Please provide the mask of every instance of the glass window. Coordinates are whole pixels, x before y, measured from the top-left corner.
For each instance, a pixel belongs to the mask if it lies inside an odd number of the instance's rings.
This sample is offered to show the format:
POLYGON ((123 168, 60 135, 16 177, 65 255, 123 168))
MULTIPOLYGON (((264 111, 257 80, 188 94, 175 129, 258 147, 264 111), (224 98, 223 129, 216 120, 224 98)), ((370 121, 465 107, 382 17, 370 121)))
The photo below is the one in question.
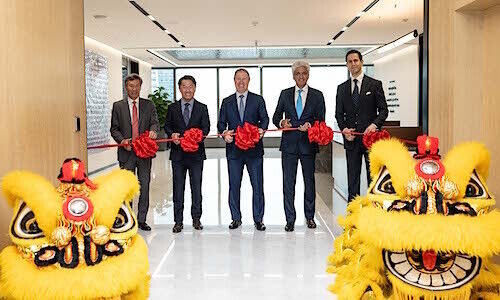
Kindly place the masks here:
MULTIPOLYGON (((263 67, 262 74, 262 84, 263 96, 265 100, 268 113, 270 120, 269 129, 275 129, 276 127, 272 122, 272 117, 276 109, 279 97, 282 90, 291 87, 295 85, 292 74, 291 67, 287 66, 288 67, 263 67)), ((281 136, 281 132, 271 132, 266 133, 266 137, 281 136)))
POLYGON ((326 112, 325 117, 327 125, 333 128, 335 120, 335 110, 337 86, 347 80, 347 67, 341 66, 331 66, 329 67, 311 66, 310 77, 308 81, 308 85, 316 89, 320 90, 323 94, 325 101, 326 108, 326 112))
MULTIPOLYGON (((211 126, 210 130, 210 134, 217 134, 217 117, 218 113, 217 106, 217 72, 216 68, 180 68, 176 70, 176 80, 180 79, 183 75, 190 75, 194 77, 197 84, 196 86, 195 99, 207 105, 208 109, 211 126)), ((176 92, 176 100, 178 100, 182 97, 179 91, 177 83, 175 84, 176 92)))
POLYGON ((174 70, 172 69, 152 69, 151 74, 151 81, 152 87, 151 91, 153 92, 160 86, 164 87, 166 91, 168 94, 168 100, 173 100, 174 98, 174 70))

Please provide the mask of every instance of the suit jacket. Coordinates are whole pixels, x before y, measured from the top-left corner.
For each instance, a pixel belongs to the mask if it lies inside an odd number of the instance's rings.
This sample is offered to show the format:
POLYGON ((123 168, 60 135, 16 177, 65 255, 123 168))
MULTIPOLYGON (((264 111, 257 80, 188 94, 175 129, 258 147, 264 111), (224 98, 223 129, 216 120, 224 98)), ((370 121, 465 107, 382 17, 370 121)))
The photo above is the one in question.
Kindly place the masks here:
MULTIPOLYGON (((221 107, 219 113, 219 118, 217 126, 219 134, 226 130, 233 130, 247 122, 265 130, 267 130, 269 123, 269 119, 263 97, 254 93, 248 92, 248 96, 247 96, 243 122, 240 121, 236 93, 229 96, 222 101, 221 107)), ((231 143, 226 144, 226 154, 227 158, 240 158, 245 157, 249 158, 256 157, 262 157, 264 153, 262 139, 258 143, 255 148, 244 151, 240 150, 235 144, 235 140, 231 143)))
MULTIPOLYGON (((129 106, 128 103, 128 98, 126 98, 113 103, 110 133, 112 137, 117 143, 121 143, 123 139, 128 139, 132 137, 132 124, 129 106)), ((148 99, 139 98, 139 135, 146 131, 154 131, 158 133, 160 128, 156 110, 154 103, 148 99)), ((132 152, 126 150, 122 147, 118 147, 118 162, 126 162, 132 152)))
MULTIPOLYGON (((273 116, 273 123, 279 128, 284 113, 286 119, 290 119, 292 127, 297 127, 307 122, 313 125, 315 121, 325 121, 325 102, 322 92, 316 89, 309 87, 303 111, 300 118, 298 118, 295 105, 295 86, 281 91, 276 110, 273 116)), ((293 154, 314 154, 319 152, 318 144, 309 142, 308 136, 307 132, 295 131, 284 131, 281 138, 280 151, 293 154)))
MULTIPOLYGON (((168 106, 165 125, 165 132, 169 138, 174 133, 180 133, 182 135, 187 129, 194 128, 202 129, 203 135, 208 135, 210 128, 208 109, 206 105, 193 98, 193 105, 191 115, 188 124, 185 124, 182 111, 182 103, 180 100, 173 103, 168 106)), ((170 154, 170 160, 175 161, 186 160, 205 160, 206 158, 204 143, 201 142, 197 151, 193 153, 184 152, 180 145, 176 145, 172 143, 170 154)))
MULTIPOLYGON (((355 131, 362 132, 373 122, 380 130, 388 115, 388 109, 381 81, 371 78, 365 74, 362 81, 360 90, 359 105, 355 107, 352 100, 351 83, 351 78, 338 86, 336 98, 336 108, 335 117, 340 129, 349 128, 355 128, 355 131)), ((362 142, 362 136, 357 136, 354 141, 347 141, 344 137, 344 148, 351 151, 357 147, 365 148, 362 142)))

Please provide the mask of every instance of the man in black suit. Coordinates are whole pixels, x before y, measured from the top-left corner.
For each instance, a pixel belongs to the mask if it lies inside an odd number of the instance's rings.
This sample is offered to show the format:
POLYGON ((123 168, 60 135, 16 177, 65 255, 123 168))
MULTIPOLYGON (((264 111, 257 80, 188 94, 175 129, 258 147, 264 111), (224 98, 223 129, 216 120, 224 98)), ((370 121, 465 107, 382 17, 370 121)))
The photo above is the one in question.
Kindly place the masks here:
POLYGON ((156 109, 153 102, 139 97, 142 83, 141 77, 136 74, 131 74, 125 78, 125 85, 128 97, 113 104, 110 133, 113 139, 118 143, 123 144, 127 144, 128 146, 118 148, 118 159, 120 168, 129 170, 135 173, 136 169, 140 185, 140 192, 137 217, 138 221, 138 226, 141 230, 150 231, 151 227, 146 222, 146 218, 149 206, 149 193, 150 177, 152 158, 138 158, 131 148, 130 144, 142 133, 149 130, 149 138, 156 139, 159 126, 156 109))
POLYGON ((371 181, 369 169, 369 163, 367 150, 362 142, 362 136, 355 136, 351 132, 359 132, 367 134, 381 128, 388 115, 388 109, 381 81, 372 78, 362 73, 363 62, 361 53, 356 50, 349 50, 346 55, 346 60, 347 66, 352 77, 338 86, 336 98, 336 109, 335 116, 338 124, 344 136, 344 147, 346 151, 348 182, 348 202, 352 201, 356 196, 360 194, 360 177, 362 161, 363 155, 365 159, 368 186, 371 181))
POLYGON ((178 140, 185 131, 191 128, 197 128, 202 130, 203 135, 208 135, 210 128, 210 124, 207 106, 194 98, 196 87, 196 81, 194 77, 187 75, 179 79, 178 84, 182 98, 168 107, 165 125, 165 131, 168 136, 175 139, 171 148, 170 157, 173 173, 173 188, 174 218, 175 224, 172 230, 175 234, 181 232, 183 228, 183 218, 184 202, 185 180, 187 171, 189 171, 192 203, 191 210, 191 214, 193 222, 193 228, 197 230, 204 229, 200 221, 202 213, 202 179, 203 163, 206 158, 204 143, 200 143, 197 151, 193 153, 184 152, 180 146, 180 141, 178 140))
POLYGON ((300 160, 303 175, 304 185, 304 211, 308 228, 316 228, 316 224, 314 220, 315 208, 315 157, 319 150, 318 144, 309 142, 307 131, 315 121, 325 121, 325 102, 322 92, 308 86, 307 83, 309 77, 310 67, 307 62, 297 61, 292 66, 292 72, 296 85, 281 91, 277 106, 273 118, 273 123, 279 128, 299 127, 299 131, 284 131, 282 135, 280 149, 282 153, 283 186, 284 206, 286 218, 285 231, 294 231, 294 225, 296 218, 296 213, 294 205, 295 189, 298 161, 300 160))
POLYGON ((241 183, 244 167, 246 164, 249 175, 253 191, 253 216, 255 228, 260 231, 264 231, 266 228, 263 222, 264 210, 263 169, 263 156, 264 152, 263 147, 262 140, 253 148, 246 151, 240 150, 235 144, 233 134, 238 126, 242 126, 246 122, 254 125, 259 128, 260 137, 262 138, 264 131, 268 129, 269 120, 264 100, 262 96, 249 92, 248 87, 250 76, 247 70, 243 69, 239 69, 235 71, 234 79, 236 92, 223 100, 220 110, 218 124, 217 123, 218 132, 222 134, 226 143, 226 154, 228 166, 229 180, 229 204, 233 221, 228 228, 235 229, 241 225, 240 196, 241 183))

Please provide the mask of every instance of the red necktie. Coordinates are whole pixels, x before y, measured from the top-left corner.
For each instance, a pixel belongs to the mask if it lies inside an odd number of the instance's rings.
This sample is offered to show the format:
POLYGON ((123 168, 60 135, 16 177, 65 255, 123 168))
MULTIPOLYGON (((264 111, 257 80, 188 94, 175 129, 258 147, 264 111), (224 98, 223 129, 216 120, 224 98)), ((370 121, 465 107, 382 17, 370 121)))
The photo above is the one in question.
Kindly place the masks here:
POLYGON ((133 141, 137 138, 139 137, 139 128, 138 117, 138 113, 136 103, 136 101, 133 101, 132 120, 132 139, 133 141))

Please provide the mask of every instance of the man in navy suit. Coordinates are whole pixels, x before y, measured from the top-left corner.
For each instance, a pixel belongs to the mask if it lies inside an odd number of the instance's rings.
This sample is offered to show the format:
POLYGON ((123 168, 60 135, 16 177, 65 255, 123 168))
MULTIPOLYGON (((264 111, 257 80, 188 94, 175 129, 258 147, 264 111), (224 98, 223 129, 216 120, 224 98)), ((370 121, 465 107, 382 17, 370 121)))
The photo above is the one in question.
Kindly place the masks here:
POLYGON ((193 228, 197 230, 204 229, 200 221, 202 213, 202 193, 201 195, 203 163, 206 158, 204 143, 200 143, 197 151, 192 153, 184 152, 180 146, 180 141, 178 140, 185 131, 191 128, 197 128, 202 130, 203 135, 208 135, 210 128, 210 124, 207 106, 194 98, 196 87, 196 80, 191 75, 186 75, 179 79, 178 84, 182 98, 168 107, 165 125, 165 131, 168 136, 175 139, 171 148, 170 155, 170 159, 172 164, 173 178, 173 188, 174 218, 175 224, 172 230, 175 234, 181 232, 183 228, 183 216, 184 202, 185 180, 187 171, 189 171, 192 203, 191 210, 191 214, 193 222, 193 228))
POLYGON ((296 213, 294 205, 296 177, 298 162, 300 160, 303 175, 304 185, 304 211, 308 228, 316 228, 316 224, 314 220, 315 208, 315 157, 319 150, 318 144, 309 142, 307 131, 315 121, 325 121, 325 102, 322 92, 308 86, 307 83, 309 76, 310 67, 307 62, 297 61, 292 66, 292 71, 296 86, 282 90, 278 102, 273 118, 273 123, 279 128, 299 127, 299 131, 283 131, 282 136, 280 150, 282 154, 283 185, 284 205, 286 220, 285 231, 294 231, 294 225, 296 218, 296 213))
POLYGON ((253 217, 256 229, 263 232, 266 228, 263 222, 264 210, 263 169, 263 155, 264 153, 262 139, 261 139, 254 148, 244 151, 239 149, 234 142, 233 134, 238 126, 242 126, 246 122, 254 125, 259 128, 260 137, 262 138, 264 132, 268 128, 269 120, 264 100, 262 96, 249 92, 248 88, 250 76, 247 70, 241 68, 235 71, 234 80, 236 92, 223 100, 220 110, 218 124, 217 123, 218 132, 222 134, 226 144, 226 153, 229 177, 229 205, 233 222, 229 226, 230 229, 237 229, 241 224, 240 197, 241 182, 244 168, 246 164, 249 175, 253 191, 253 217))
POLYGON ((339 126, 344 136, 344 146, 346 153, 348 180, 348 202, 352 201, 356 195, 360 195, 360 176, 363 155, 365 160, 368 186, 371 181, 369 168, 369 163, 367 150, 362 142, 362 136, 356 136, 351 133, 354 132, 371 133, 381 128, 385 120, 388 116, 388 109, 381 81, 372 78, 362 73, 363 61, 361 53, 356 50, 349 50, 346 55, 346 64, 352 77, 338 86, 336 98, 336 108, 335 117, 339 126))

